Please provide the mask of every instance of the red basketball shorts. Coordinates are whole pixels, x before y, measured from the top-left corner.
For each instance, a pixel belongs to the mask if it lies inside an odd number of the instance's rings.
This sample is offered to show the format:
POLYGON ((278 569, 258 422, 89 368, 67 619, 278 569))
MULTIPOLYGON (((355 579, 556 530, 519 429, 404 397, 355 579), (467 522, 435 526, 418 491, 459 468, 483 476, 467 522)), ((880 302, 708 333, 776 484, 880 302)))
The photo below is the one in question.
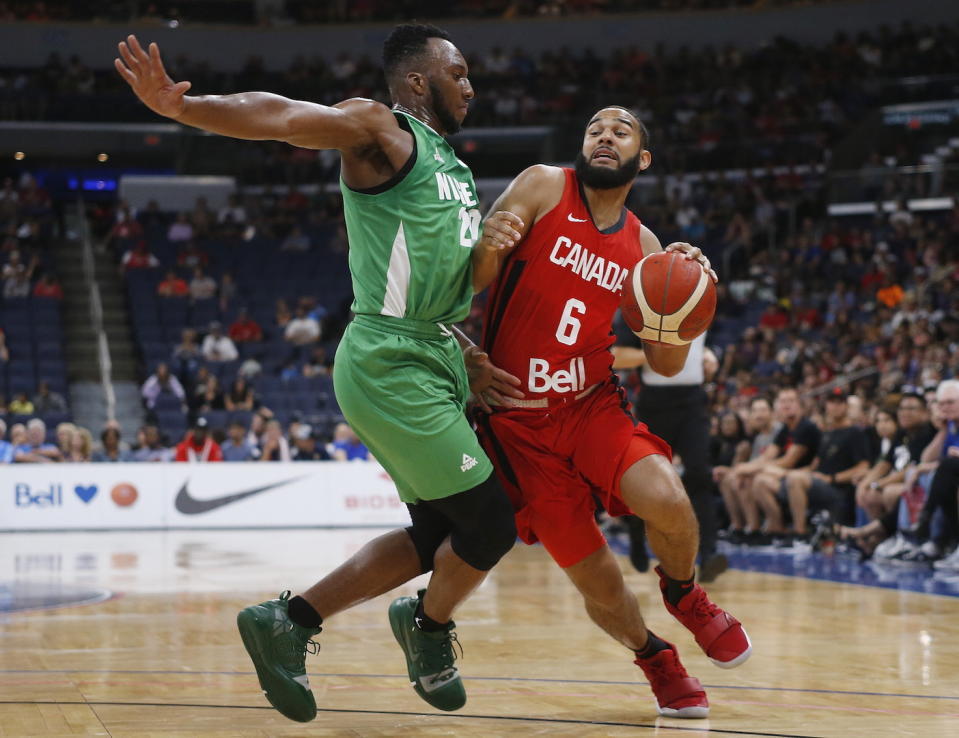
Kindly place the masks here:
POLYGON ((478 423, 480 439, 514 505, 519 536, 528 544, 540 541, 558 564, 564 568, 579 562, 605 545, 605 540, 595 521, 595 494, 611 515, 631 514, 620 492, 620 478, 633 463, 649 455, 659 454, 671 459, 671 449, 665 441, 650 432, 645 424, 635 423, 622 391, 610 380, 581 400, 547 409, 498 409, 478 423))

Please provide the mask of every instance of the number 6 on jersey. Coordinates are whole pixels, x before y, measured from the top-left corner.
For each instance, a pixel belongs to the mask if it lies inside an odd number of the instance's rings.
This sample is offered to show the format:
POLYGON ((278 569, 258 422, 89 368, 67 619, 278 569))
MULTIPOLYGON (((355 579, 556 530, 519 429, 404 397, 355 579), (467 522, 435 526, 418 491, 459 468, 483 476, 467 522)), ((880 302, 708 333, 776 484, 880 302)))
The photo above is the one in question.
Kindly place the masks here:
POLYGON ((563 311, 562 316, 555 334, 557 341, 565 345, 574 345, 577 340, 581 326, 580 320, 574 316, 574 314, 583 315, 586 313, 586 305, 582 301, 575 298, 570 298, 567 302, 563 311))

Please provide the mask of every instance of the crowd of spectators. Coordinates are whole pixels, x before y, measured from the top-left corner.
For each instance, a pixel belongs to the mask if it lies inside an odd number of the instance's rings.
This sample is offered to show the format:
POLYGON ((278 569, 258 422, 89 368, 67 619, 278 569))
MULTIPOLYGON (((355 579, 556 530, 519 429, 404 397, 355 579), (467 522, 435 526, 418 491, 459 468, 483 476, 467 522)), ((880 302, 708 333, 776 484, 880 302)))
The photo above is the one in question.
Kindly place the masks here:
MULTIPOLYGON (((662 239, 701 242, 716 264, 725 263, 717 316, 710 339, 720 365, 707 384, 715 423, 711 445, 717 495, 729 520, 727 542, 748 545, 791 545, 811 542, 825 530, 868 555, 894 556, 896 561, 945 561, 940 568, 959 565, 958 556, 946 556, 956 543, 954 463, 959 405, 959 204, 946 211, 920 214, 903 206, 888 214, 833 219, 821 212, 821 183, 811 169, 801 176, 792 170, 765 181, 664 178, 653 191, 642 191, 634 205, 662 239)), ((268 334, 282 335, 292 351, 303 346, 320 353, 308 361, 273 364, 274 374, 329 373, 330 360, 316 341, 326 315, 308 315, 318 303, 307 299, 290 310, 285 300, 277 305, 275 320, 264 326, 240 308, 228 326, 209 324, 202 340, 192 327, 146 378, 141 392, 148 411, 164 393, 180 402, 191 419, 184 437, 164 439, 152 423, 128 449, 114 427, 105 429, 96 449, 81 439, 58 445, 60 458, 136 459, 277 460, 332 457, 335 442, 357 443, 341 425, 330 438, 297 417, 282 423, 263 403, 243 370, 223 388, 210 364, 236 358, 239 346, 268 334), (206 416, 221 410, 241 413, 222 427, 211 427, 206 416)), ((282 216, 282 210, 262 205, 276 195, 231 199, 222 215, 169 215, 159 224, 151 207, 137 214, 122 204, 99 229, 116 247, 122 271, 159 268, 139 238, 145 223, 177 245, 179 257, 156 291, 204 300, 237 299, 220 279, 197 294, 185 277, 204 282, 217 270, 206 256, 205 238, 233 237, 239 245, 245 228, 281 230, 273 240, 279 250, 291 235, 312 240, 309 218, 282 216), (169 237, 192 228, 186 241, 169 237)), ((52 448, 23 439, 30 429, 17 427, 9 435, 21 461, 40 461, 57 455, 52 448)), ((321 194, 329 240, 340 215, 335 199, 321 194)), ((477 338, 480 301, 465 326, 477 338)), ((628 373, 623 382, 630 395, 640 390, 637 376, 628 373)))
POLYGON ((51 260, 49 250, 51 246, 56 226, 56 219, 50 196, 31 174, 25 173, 16 181, 11 177, 4 177, 0 183, 0 278, 2 282, 2 298, 7 299, 19 299, 34 296, 44 298, 60 299, 63 295, 56 276, 48 267, 51 260))
MULTIPOLYGON (((701 245, 721 272, 718 313, 709 339, 720 365, 708 384, 714 427, 710 444, 717 498, 728 521, 729 544, 784 546, 841 539, 864 555, 924 563, 946 557, 959 538, 956 504, 959 429, 959 201, 948 212, 911 212, 904 197, 925 194, 922 183, 868 175, 883 168, 881 152, 875 150, 863 168, 863 184, 872 197, 898 200, 893 213, 837 219, 826 216, 824 170, 831 147, 863 112, 883 100, 884 79, 911 74, 948 75, 959 69, 959 28, 903 25, 811 47, 780 39, 760 49, 615 50, 604 60, 588 52, 553 51, 534 59, 523 50, 494 49, 470 60, 473 85, 480 91, 469 120, 476 125, 570 123, 608 99, 633 101, 654 133, 652 147, 661 176, 654 187, 636 187, 629 204, 665 243, 681 239, 701 245), (760 176, 685 176, 686 170, 771 163, 787 164, 760 176)), ((340 201, 322 190, 311 198, 295 187, 232 199, 216 212, 199 200, 191 211, 170 216, 152 204, 138 213, 125 205, 99 213, 96 233, 114 248, 122 274, 164 269, 154 288, 158 299, 215 304, 225 320, 184 327, 180 343, 164 347, 167 360, 145 367, 142 398, 150 420, 130 449, 114 426, 104 428, 96 452, 83 428, 52 448, 38 441, 39 426, 13 427, 0 455, 21 461, 90 458, 105 460, 276 460, 363 456, 347 427, 339 424, 330 435, 300 418, 284 419, 264 406, 255 379, 267 373, 285 380, 329 374, 333 344, 348 314, 339 306, 323 306, 324 294, 282 296, 267 320, 246 310, 243 293, 229 272, 210 259, 206 246, 212 239, 234 247, 264 236, 288 254, 342 253, 346 247, 340 201), (167 439, 152 421, 160 398, 172 399, 191 420, 185 435, 167 439), (267 364, 243 353, 244 344, 279 339, 289 357, 267 364), (175 251, 175 259, 161 260, 151 249, 150 233, 175 251), (216 371, 223 363, 239 364, 231 375, 216 371), (222 428, 208 421, 232 413, 222 428)), ((173 76, 192 80, 197 93, 258 88, 329 103, 355 94, 386 99, 380 72, 372 59, 342 56, 334 60, 298 59, 286 73, 272 73, 252 58, 239 76, 226 76, 183 57, 169 60, 173 76)), ((0 105, 49 104, 54 94, 117 96, 135 109, 116 76, 52 57, 44 69, 1 74, 0 87, 27 95, 0 96, 0 105)), ((336 157, 270 144, 250 145, 249 168, 258 180, 329 181, 336 174, 336 157)), ((43 227, 18 217, 4 226, 4 275, 36 277, 30 241, 43 227)), ((38 197, 28 181, 4 184, 4 191, 29 201, 38 197)), ((464 327, 478 340, 481 303, 477 303, 464 327)), ((622 382, 633 398, 640 389, 637 374, 625 374, 622 382)), ((940 565, 959 569, 959 553, 940 565)), ((17 411, 26 408, 29 397, 17 397, 17 411)))
MULTIPOLYGON (((712 338, 720 367, 707 386, 712 404, 713 431, 711 452, 717 494, 729 523, 727 540, 734 544, 787 546, 836 540, 883 561, 925 564, 942 559, 937 568, 959 572, 959 554, 948 555, 959 541, 956 500, 959 483, 959 236, 959 202, 951 211, 921 215, 903 208, 886 215, 842 222, 810 217, 784 244, 765 248, 765 239, 749 239, 744 248, 751 254, 720 288, 721 298, 712 338)), ((637 376, 623 378, 631 392, 641 391, 637 376)), ((754 229, 758 212, 743 219, 754 229)))
MULTIPOLYGON (((477 95, 471 105, 468 126, 553 125, 560 131, 563 147, 577 136, 588 114, 613 100, 635 108, 653 132, 657 167, 672 172, 787 163, 821 163, 863 113, 881 103, 935 98, 944 93, 935 84, 945 76, 954 83, 959 63, 959 25, 922 26, 909 24, 850 35, 840 32, 826 44, 806 45, 780 37, 758 48, 616 48, 601 56, 591 50, 556 49, 537 55, 520 48, 495 48, 469 57, 470 78, 477 95)), ((0 118, 39 120, 155 120, 153 114, 137 102, 112 67, 92 70, 75 58, 64 59, 54 53, 40 69, 0 69, 0 118)), ((342 54, 333 59, 297 57, 286 71, 267 70, 261 58, 251 56, 238 74, 225 74, 207 61, 180 55, 165 59, 173 78, 190 80, 195 94, 229 93, 255 88, 327 104, 357 96, 388 101, 387 91, 377 59, 342 54)), ((297 180, 336 177, 335 157, 273 144, 243 144, 234 161, 252 181, 265 182, 278 167, 297 180)))
POLYGON ((63 297, 63 289, 51 268, 52 260, 51 249, 57 221, 49 195, 30 174, 25 174, 17 181, 7 176, 0 184, 0 415, 62 414, 68 412, 62 393, 51 390, 45 378, 36 376, 35 348, 31 337, 28 308, 32 301, 59 302, 63 297), (8 341, 7 331, 19 330, 16 336, 8 341), (11 324, 14 312, 18 315, 16 325, 11 324))
POLYGON ((802 396, 790 386, 779 388, 772 403, 768 395, 753 396, 745 410, 726 410, 714 415, 710 449, 714 481, 728 525, 722 536, 730 545, 789 547, 806 545, 829 550, 838 545, 861 556, 889 564, 934 565, 936 569, 959 572, 959 512, 959 380, 952 378, 921 388, 906 386, 874 400, 851 394, 839 383, 822 399, 802 396))
POLYGON ((250 417, 250 421, 233 420, 225 427, 212 427, 206 416, 198 415, 182 438, 171 439, 164 436, 156 424, 148 423, 139 428, 132 444, 123 440, 120 425, 109 421, 102 429, 96 443, 90 430, 70 422, 60 422, 53 433, 54 441, 48 440, 47 424, 39 417, 12 424, 8 430, 6 422, 0 417, 0 463, 172 462, 371 461, 370 452, 345 422, 337 424, 330 438, 321 437, 310 424, 295 420, 284 427, 268 408, 260 407, 250 417))
POLYGON ((292 23, 332 23, 406 20, 410 18, 513 18, 527 16, 549 16, 638 12, 654 10, 678 10, 722 9, 830 2, 834 0, 446 0, 335 0, 319 3, 305 0, 194 0, 186 3, 173 0, 131 0, 127 2, 110 2, 90 5, 52 0, 6 0, 0 3, 0 22, 25 20, 30 22, 73 21, 106 21, 164 25, 188 23, 286 25, 292 23))

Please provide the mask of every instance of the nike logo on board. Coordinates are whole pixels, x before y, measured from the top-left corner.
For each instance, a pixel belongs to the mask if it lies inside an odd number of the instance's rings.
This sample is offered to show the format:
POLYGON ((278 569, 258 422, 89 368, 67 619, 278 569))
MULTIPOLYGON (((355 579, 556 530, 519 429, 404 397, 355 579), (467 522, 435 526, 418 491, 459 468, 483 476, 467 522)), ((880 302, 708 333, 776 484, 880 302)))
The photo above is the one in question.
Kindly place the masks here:
POLYGON ((184 482, 175 499, 175 509, 184 515, 195 515, 205 513, 221 507, 269 490, 295 482, 306 477, 299 477, 277 482, 243 491, 209 499, 197 499, 190 494, 188 487, 188 481, 184 482))

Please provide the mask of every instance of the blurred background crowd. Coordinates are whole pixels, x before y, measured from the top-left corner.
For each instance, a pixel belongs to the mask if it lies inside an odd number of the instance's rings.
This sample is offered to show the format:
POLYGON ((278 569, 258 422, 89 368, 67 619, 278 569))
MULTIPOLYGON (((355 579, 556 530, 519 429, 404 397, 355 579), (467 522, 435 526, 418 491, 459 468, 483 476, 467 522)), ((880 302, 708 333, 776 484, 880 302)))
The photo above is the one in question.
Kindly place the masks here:
MULTIPOLYGON (((865 554, 934 561, 947 555, 959 538, 956 509, 959 405, 959 140, 955 136, 959 85, 959 25, 906 22, 808 42, 778 36, 758 45, 556 49, 544 52, 493 47, 468 57, 477 94, 468 123, 453 145, 476 169, 486 206, 516 169, 484 172, 482 132, 544 127, 558 162, 572 161, 586 114, 611 101, 634 107, 651 131, 652 168, 638 180, 628 204, 664 243, 686 241, 702 246, 720 275, 718 314, 707 340, 717 360, 706 381, 713 427, 709 445, 715 498, 733 545, 780 545, 838 539, 865 554)), ((0 461, 247 461, 367 459, 369 455, 342 420, 329 375, 351 302, 336 156, 276 143, 202 143, 217 155, 180 156, 178 172, 230 173, 237 190, 217 208, 199 196, 189 205, 171 209, 157 199, 134 207, 114 191, 88 195, 80 213, 94 248, 88 264, 76 254, 77 230, 60 177, 34 169, 21 153, 0 169, 0 248, 3 305, 0 314, 0 461), (91 269, 104 292, 103 311, 119 316, 113 346, 127 346, 130 422, 85 420, 81 352, 71 350, 71 336, 81 330, 85 269, 91 269)), ((109 67, 89 68, 78 57, 53 53, 43 65, 0 67, 0 120, 21 122, 154 121, 109 67)), ((173 78, 191 80, 197 94, 262 89, 327 103, 354 96, 387 99, 377 61, 364 54, 300 56, 284 70, 251 55, 237 72, 221 68, 198 52, 167 59, 173 78)), ((544 15, 628 13, 644 10, 760 9, 773 3, 697 0, 507 2, 503 0, 428 3, 430 17, 508 18, 544 15)), ((233 22, 259 24, 387 20, 410 16, 403 3, 238 3, 233 22)), ((230 3, 139 3, 105 3, 94 12, 107 19, 199 23, 213 6, 221 15, 230 3)), ((72 3, 0 2, 0 21, 91 20, 72 3)), ((482 295, 464 327, 478 341, 482 295)), ((637 372, 621 376, 633 401, 643 387, 637 372)))

